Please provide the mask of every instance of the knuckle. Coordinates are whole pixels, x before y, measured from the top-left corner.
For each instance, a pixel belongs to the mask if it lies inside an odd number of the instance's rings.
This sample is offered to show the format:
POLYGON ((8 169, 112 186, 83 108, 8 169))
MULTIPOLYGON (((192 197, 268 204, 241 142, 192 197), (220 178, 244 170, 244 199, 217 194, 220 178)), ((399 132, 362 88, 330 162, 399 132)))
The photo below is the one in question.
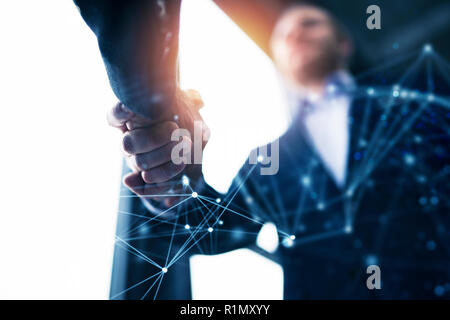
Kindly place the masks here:
POLYGON ((142 173, 142 179, 143 179, 145 183, 149 183, 149 184, 153 182, 152 179, 151 175, 149 171, 145 171, 143 172, 142 173))
POLYGON ((171 121, 168 121, 164 123, 163 128, 163 132, 169 135, 169 139, 173 131, 179 128, 177 124, 175 122, 171 121))
POLYGON ((144 171, 148 169, 149 167, 148 161, 144 155, 136 155, 135 157, 135 161, 136 167, 140 170, 144 171))
POLYGON ((128 132, 124 134, 122 140, 122 147, 125 152, 132 155, 134 147, 133 146, 133 139, 130 133, 128 133, 128 132))

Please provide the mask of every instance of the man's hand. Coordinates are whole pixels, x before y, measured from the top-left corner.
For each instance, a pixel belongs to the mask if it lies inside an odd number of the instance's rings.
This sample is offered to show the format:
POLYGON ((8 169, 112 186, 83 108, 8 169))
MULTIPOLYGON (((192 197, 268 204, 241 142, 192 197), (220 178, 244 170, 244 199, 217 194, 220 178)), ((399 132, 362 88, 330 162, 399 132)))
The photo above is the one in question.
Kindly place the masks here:
POLYGON ((108 121, 110 125, 119 129, 123 132, 123 143, 122 147, 126 157, 127 163, 133 172, 124 177, 123 183, 132 191, 143 198, 164 203, 165 206, 170 207, 182 199, 174 195, 181 193, 190 193, 189 189, 184 191, 181 181, 182 174, 187 176, 194 186, 201 176, 201 164, 175 164, 172 160, 172 149, 177 145, 183 150, 189 150, 189 154, 182 154, 185 158, 190 159, 194 149, 192 138, 195 126, 202 125, 202 150, 206 143, 209 133, 198 111, 204 105, 198 93, 194 91, 179 92, 177 96, 177 116, 173 119, 168 119, 156 122, 147 119, 134 113, 121 103, 116 104, 108 113, 108 121), (186 129, 189 134, 182 135, 179 141, 171 141, 172 133, 179 128, 186 129))

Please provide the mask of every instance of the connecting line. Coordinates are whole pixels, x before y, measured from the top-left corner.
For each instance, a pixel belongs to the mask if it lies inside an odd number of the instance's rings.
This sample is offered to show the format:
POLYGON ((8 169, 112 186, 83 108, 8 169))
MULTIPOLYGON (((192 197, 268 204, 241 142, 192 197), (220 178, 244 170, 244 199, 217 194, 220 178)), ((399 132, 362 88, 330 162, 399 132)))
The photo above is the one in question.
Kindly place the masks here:
MULTIPOLYGON (((204 200, 211 203, 216 205, 217 206, 233 213, 253 222, 262 226, 264 223, 257 220, 251 218, 245 215, 234 210, 216 203, 205 198, 204 199, 204 200)), ((286 236, 288 236, 290 235, 282 231, 277 231, 280 233, 286 236)), ((217 221, 219 221, 218 219, 217 221)))
MULTIPOLYGON (((182 255, 181 253, 184 249, 195 236, 198 232, 198 230, 194 231, 191 235, 186 241, 173 258, 169 265, 171 265, 185 254, 188 251, 185 251, 182 255)), ((217 219, 217 222, 221 217, 225 211, 225 210, 234 198, 239 191, 242 186, 256 167, 255 165, 247 174, 245 178, 238 186, 232 195, 230 200, 225 208, 221 213, 217 219)), ((205 233, 201 238, 195 241, 193 245, 190 246, 188 250, 194 245, 195 245, 208 233, 205 233)), ((202 228, 205 223, 205 219, 203 219, 203 220, 198 227, 202 228)), ((213 211, 212 214, 214 213, 213 211)))
MULTIPOLYGON (((142 240, 147 239, 153 239, 166 237, 170 237, 172 234, 172 232, 167 232, 165 233, 157 233, 149 235, 143 236, 139 236, 127 238, 123 239, 126 241, 142 240)), ((185 231, 176 232, 173 234, 177 236, 184 235, 191 233, 187 230, 185 231)))
POLYGON ((144 300, 145 298, 148 294, 158 281, 159 280, 163 277, 164 273, 161 271, 159 274, 159 276, 154 282, 148 289, 145 293, 140 299, 140 300, 144 300))
POLYGON ((118 236, 116 236, 116 239, 123 243, 138 253, 142 258, 156 267, 160 269, 162 269, 162 267, 151 259, 134 247, 132 246, 128 243, 122 239, 118 236))
POLYGON ((147 197, 182 197, 186 196, 187 197, 191 196, 191 194, 154 194, 150 195, 119 195, 120 198, 130 198, 147 197))
POLYGON ((137 257, 147 262, 149 261, 145 259, 140 255, 133 251, 129 248, 124 246, 123 244, 117 243, 115 244, 124 250, 137 257))
MULTIPOLYGON (((197 196, 199 197, 197 198, 202 205, 207 209, 205 210, 208 210, 207 214, 211 215, 209 216, 214 216, 214 214, 211 209, 207 207, 201 199, 201 196, 197 196)), ((207 220, 206 222, 208 226, 209 228, 210 226, 208 222, 207 220)), ((205 218, 204 214, 203 216, 203 211, 200 212, 202 212, 202 216, 205 218)), ((218 221, 216 218, 216 222, 218 221)), ((209 221, 209 218, 208 219, 209 221)))
POLYGON ((395 145, 398 141, 420 115, 426 107, 428 102, 424 102, 412 116, 397 134, 394 138, 391 139, 390 143, 386 146, 385 147, 384 151, 372 162, 370 167, 368 168, 364 174, 364 177, 367 177, 375 168, 378 164, 384 157, 395 145))
POLYGON ((332 231, 325 233, 318 234, 296 239, 294 243, 295 246, 313 242, 321 240, 340 235, 346 234, 347 233, 343 230, 339 229, 340 230, 332 231))
POLYGON ((221 229, 218 229, 214 232, 218 231, 216 232, 220 232, 237 233, 253 235, 257 235, 260 233, 258 232, 253 232, 238 230, 239 231, 233 230, 225 229, 219 228, 221 229))
MULTIPOLYGON (((170 242, 169 247, 166 258, 165 265, 166 266, 168 262, 168 260, 171 250, 174 237, 176 228, 176 225, 174 225, 172 232, 171 238, 170 242)), ((178 216, 177 214, 176 221, 178 221, 178 216)), ((158 287, 159 289, 159 286, 158 287)), ((156 298, 156 295, 155 296, 156 298)))
MULTIPOLYGON (((208 218, 209 219, 205 220, 208 226, 208 230, 210 226, 208 220, 212 218, 215 218, 214 213, 210 208, 208 208, 200 198, 197 198, 202 205, 208 210, 207 215, 209 214, 208 218)), ((210 237, 210 250, 213 251, 214 251, 213 242, 212 237, 210 237)), ((215 226, 218 222, 217 218, 216 221, 213 222, 213 226, 215 226)), ((204 211, 201 211, 203 216, 204 218, 203 212, 204 211)))
POLYGON ((356 77, 357 80, 363 78, 367 75, 372 74, 380 70, 383 70, 401 63, 410 59, 415 56, 419 53, 419 51, 415 51, 413 52, 408 53, 404 56, 401 56, 394 59, 389 62, 384 64, 380 66, 375 67, 364 72, 357 76, 356 77))
POLYGON ((433 55, 433 57, 435 61, 436 64, 438 64, 438 68, 437 69, 449 86, 450 84, 450 75, 449 77, 450 70, 450 66, 444 59, 437 55, 433 55), (444 68, 447 68, 447 71, 448 73, 445 72, 444 68))
MULTIPOLYGON (((201 204, 208 210, 207 215, 212 212, 211 211, 208 207, 205 206, 203 202, 199 199, 201 204)), ((202 214, 203 219, 207 219, 206 218, 202 210, 200 210, 201 216, 202 214)), ((193 192, 195 191, 190 187, 192 186, 188 185, 189 189, 193 192)), ((210 226, 207 220, 205 220, 208 226, 209 228, 210 226)))
POLYGON ((141 224, 128 231, 127 234, 129 234, 134 231, 140 228, 145 225, 151 221, 156 219, 161 216, 185 202, 192 198, 192 196, 190 197, 185 199, 181 201, 175 205, 165 210, 158 214, 141 224))
POLYGON ((154 300, 156 300, 157 295, 159 291, 159 289, 161 285, 162 281, 164 277, 164 273, 163 272, 160 278, 158 286, 155 293, 153 301, 154 300))
POLYGON ((432 76, 432 64, 431 66, 432 61, 429 57, 426 61, 427 80, 427 89, 428 93, 430 93, 434 91, 434 84, 432 76))
POLYGON ((167 268, 171 267, 174 263, 175 263, 182 257, 195 245, 203 239, 208 233, 209 232, 205 232, 196 242, 192 244, 182 253, 180 253, 181 251, 175 256, 169 264, 167 268))
POLYGON ((155 219, 154 217, 150 217, 143 215, 136 214, 120 210, 118 210, 119 215, 120 214, 123 214, 132 216, 148 220, 154 220, 160 222, 164 222, 162 223, 169 224, 179 226, 184 226, 181 224, 174 223, 170 221, 169 221, 166 219, 155 219))
MULTIPOLYGON (((409 74, 415 70, 420 64, 424 58, 424 56, 420 55, 399 80, 398 85, 401 86, 409 74)), ((382 127, 380 124, 376 129, 367 148, 367 156, 369 156, 373 148, 373 146, 379 139, 379 137, 382 131, 382 127)), ((396 99, 397 98, 392 95, 390 95, 390 99, 387 103, 386 109, 383 113, 383 116, 387 119, 389 116, 395 103, 396 99)))
POLYGON ((111 300, 113 300, 119 296, 133 289, 147 281, 154 278, 156 276, 161 274, 161 272, 159 272, 135 284, 128 288, 117 293, 111 297, 111 300))
POLYGON ((159 272, 137 283, 118 293, 111 297, 111 299, 114 299, 123 294, 129 291, 153 278, 161 274, 161 272, 159 272))
MULTIPOLYGON (((397 113, 395 119, 396 120, 393 120, 389 130, 384 134, 383 139, 384 141, 388 141, 389 139, 388 137, 395 131, 396 131, 397 127, 396 127, 403 119, 401 118, 401 114, 397 113)), ((370 157, 375 158, 376 158, 377 154, 381 152, 378 151, 386 146, 382 143, 380 143, 376 146, 374 146, 372 152, 367 154, 368 159, 370 159, 370 157)), ((408 101, 402 105, 402 107, 410 107, 410 102, 408 101)), ((382 126, 382 124, 379 125, 382 126)))
MULTIPOLYGON (((197 230, 196 232, 192 233, 192 235, 185 243, 180 249, 169 264, 170 265, 171 265, 181 258, 184 254, 205 237, 207 233, 205 233, 196 241, 183 253, 181 253, 187 245, 198 232, 197 230)), ((253 171, 256 167, 255 165, 247 174, 245 178, 238 186, 232 195, 227 205, 224 209, 220 214, 218 218, 219 221, 221 217, 227 208, 239 191, 240 189, 253 171)), ((202 226, 206 223, 202 222, 199 226, 200 227, 204 227, 202 226)))
MULTIPOLYGON (((293 229, 291 234, 292 234, 296 233, 299 222, 300 224, 300 219, 302 211, 304 207, 304 204, 306 199, 306 195, 305 188, 302 188, 302 192, 299 201, 297 209, 294 216, 294 220, 293 229)), ((311 162, 308 167, 307 175, 310 176, 313 169, 313 163, 311 162)), ((314 148, 314 152, 317 154, 318 151, 314 148)))
POLYGON ((227 204, 219 215, 218 218, 219 220, 223 214, 228 207, 231 203, 240 190, 243 186, 249 177, 251 173, 255 170, 256 166, 252 166, 254 167, 247 173, 245 177, 236 188, 236 189, 232 195, 230 200, 227 200, 227 204))
MULTIPOLYGON (((185 242, 179 249, 178 251, 172 259, 173 260, 169 263, 168 267, 172 265, 173 263, 179 259, 178 257, 181 253, 180 257, 186 253, 187 251, 182 254, 181 254, 184 249, 188 246, 190 242, 191 242, 193 238, 195 241, 193 245, 189 247, 189 249, 188 250, 199 243, 202 238, 207 234, 207 232, 199 239, 195 240, 196 235, 198 234, 200 230, 202 230, 205 224, 205 219, 207 218, 204 218, 200 224, 196 227, 195 231, 191 233, 191 234, 185 242)), ((199 248, 201 252, 203 252, 200 247, 199 248)))
MULTIPOLYGON (((432 56, 436 61, 437 62, 444 67, 447 68, 447 71, 450 72, 450 63, 444 59, 441 55, 434 51, 432 56)), ((440 69, 439 67, 438 70, 440 69)))

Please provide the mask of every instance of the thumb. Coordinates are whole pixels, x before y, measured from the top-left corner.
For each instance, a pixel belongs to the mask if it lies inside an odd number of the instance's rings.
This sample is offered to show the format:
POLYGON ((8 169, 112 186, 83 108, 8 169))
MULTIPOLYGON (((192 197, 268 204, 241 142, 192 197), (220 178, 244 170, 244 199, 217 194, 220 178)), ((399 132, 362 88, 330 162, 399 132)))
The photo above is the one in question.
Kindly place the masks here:
POLYGON ((197 111, 201 109, 204 105, 203 99, 198 91, 191 89, 189 89, 185 91, 185 93, 192 103, 195 110, 197 111))

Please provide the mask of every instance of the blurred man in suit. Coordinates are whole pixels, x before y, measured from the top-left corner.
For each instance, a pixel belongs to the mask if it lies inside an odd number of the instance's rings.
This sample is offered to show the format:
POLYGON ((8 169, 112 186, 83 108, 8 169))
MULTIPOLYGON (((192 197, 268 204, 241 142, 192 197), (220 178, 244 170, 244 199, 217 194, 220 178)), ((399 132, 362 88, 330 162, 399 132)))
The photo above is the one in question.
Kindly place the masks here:
MULTIPOLYGON (((204 182, 197 166, 189 164, 176 165, 170 160, 174 142, 169 138, 178 125, 177 121, 151 122, 119 103, 110 112, 109 123, 124 132, 123 146, 132 172, 125 176, 124 184, 137 195, 135 211, 145 210, 159 222, 151 230, 152 236, 132 241, 133 246, 164 264, 167 243, 181 249, 182 255, 197 253, 213 254, 253 245, 262 222, 273 222, 278 228, 281 245, 272 257, 284 267, 284 295, 286 299, 391 298, 429 298, 446 294, 443 285, 450 281, 450 249, 448 245, 448 201, 443 199, 449 187, 432 177, 444 174, 448 158, 448 134, 432 124, 425 111, 426 102, 419 99, 409 102, 407 112, 398 112, 391 97, 381 100, 381 106, 366 94, 359 94, 354 79, 346 67, 352 51, 352 42, 347 30, 329 13, 315 6, 297 5, 285 11, 275 27, 271 42, 274 60, 285 83, 291 106, 295 114, 291 127, 279 139, 279 171, 274 175, 261 175, 260 169, 266 165, 263 156, 256 165, 247 160, 226 195, 219 194, 204 182), (382 272, 382 289, 371 289, 366 284, 368 265, 378 265, 382 272), (431 135, 442 137, 432 149, 421 149, 417 138, 431 135), (195 197, 185 201, 173 194, 189 193, 195 190, 195 197), (173 237, 182 232, 186 217, 194 231, 173 237), (189 178, 189 188, 183 182, 182 173, 189 178), (207 199, 221 199, 220 206, 207 199), (204 200, 200 205, 195 198, 199 195, 204 200)), ((175 263, 171 270, 174 280, 162 285, 159 298, 188 297, 175 292, 186 288, 187 268, 175 269, 175 263)), ((127 288, 151 272, 151 266, 144 268, 130 264, 128 268, 137 268, 123 289, 127 288)), ((188 93, 189 108, 194 115, 201 104, 196 96, 188 93)), ((147 288, 137 288, 127 292, 127 298, 142 297, 147 288)), ((191 150, 193 141, 185 136, 181 141, 191 150)), ((266 147, 274 152, 272 143, 266 147)), ((139 225, 138 219, 129 225, 139 225)))

